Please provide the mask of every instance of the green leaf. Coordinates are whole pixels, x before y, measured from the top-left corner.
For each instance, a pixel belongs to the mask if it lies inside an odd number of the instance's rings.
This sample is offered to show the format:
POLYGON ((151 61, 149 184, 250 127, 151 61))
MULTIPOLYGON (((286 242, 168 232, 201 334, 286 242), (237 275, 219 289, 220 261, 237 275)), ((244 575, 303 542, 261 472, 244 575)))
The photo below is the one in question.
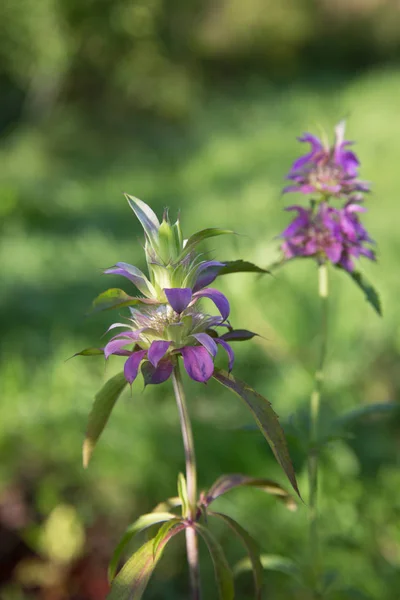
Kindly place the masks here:
POLYGON ((159 546, 162 542, 165 537, 171 529, 177 525, 177 524, 182 523, 182 518, 175 515, 174 514, 172 519, 162 525, 156 535, 153 539, 153 555, 156 556, 159 546))
POLYGON ((125 194, 128 202, 131 208, 140 222, 144 230, 147 235, 152 241, 157 242, 158 240, 158 232, 160 225, 158 218, 152 210, 147 204, 135 197, 125 194))
POLYGON ((156 300, 145 298, 137 298, 127 295, 122 289, 114 288, 110 288, 96 297, 92 304, 92 309, 88 312, 94 313, 119 307, 123 307, 141 304, 159 304, 156 300))
POLYGON ((174 519, 176 518, 176 515, 166 512, 153 512, 141 516, 132 524, 127 528, 116 548, 110 562, 108 572, 108 577, 110 582, 114 579, 120 558, 125 548, 135 535, 153 525, 174 519))
POLYGON ((69 358, 73 358, 76 356, 95 356, 102 355, 104 358, 104 352, 102 348, 96 348, 92 347, 94 348, 88 348, 84 349, 81 351, 76 353, 71 357, 69 358))
POLYGON ((194 248, 198 244, 206 239, 217 236, 227 234, 234 234, 235 232, 231 230, 222 229, 216 228, 208 228, 195 233, 189 237, 184 247, 183 251, 181 255, 185 255, 194 248))
POLYGON ((254 478, 239 474, 223 475, 216 481, 206 494, 206 501, 208 505, 220 496, 237 487, 249 486, 258 488, 269 494, 276 496, 286 504, 289 509, 296 510, 297 506, 292 496, 279 484, 271 480, 263 478, 254 478))
POLYGON ((126 563, 113 581, 110 592, 107 596, 107 600, 140 600, 147 586, 151 576, 157 564, 161 557, 166 545, 170 539, 185 529, 185 525, 178 524, 166 534, 159 544, 155 555, 153 552, 154 540, 152 539, 145 543, 126 563))
POLYGON ((89 415, 85 439, 83 445, 83 466, 87 468, 96 443, 106 425, 115 404, 118 398, 127 384, 123 371, 110 379, 96 395, 92 409, 89 415))
POLYGON ((353 425, 353 423, 367 417, 376 417, 385 415, 400 411, 400 405, 396 402, 386 402, 382 403, 369 404, 360 406, 336 418, 334 422, 334 426, 345 427, 353 425))
POLYGON ((249 558, 252 568, 256 591, 256 599, 261 600, 261 596, 263 583, 263 568, 261 562, 260 563, 259 550, 257 544, 247 531, 238 523, 230 517, 222 513, 209 511, 209 515, 216 517, 224 521, 236 534, 238 536, 248 552, 249 558))
MULTIPOLYGON (((301 582, 301 574, 299 569, 295 562, 288 558, 277 555, 261 555, 260 560, 263 569, 266 570, 278 571, 291 576, 301 582)), ((234 570, 235 575, 252 569, 252 563, 248 558, 244 558, 235 565, 234 570)))
POLYGON ((360 272, 356 271, 350 272, 340 267, 341 270, 346 272, 356 284, 363 292, 367 301, 374 309, 378 315, 382 316, 382 309, 379 295, 377 291, 360 272))
POLYGON ((253 273, 270 274, 269 270, 262 268, 250 262, 239 259, 234 261, 220 261, 225 263, 225 266, 220 269, 219 274, 220 275, 230 274, 235 273, 253 273))
POLYGON ((190 507, 187 489, 186 479, 181 472, 178 476, 178 494, 181 502, 182 508, 182 514, 186 517, 190 515, 190 507))
POLYGON ((223 370, 215 369, 213 376, 219 382, 242 398, 253 415, 257 424, 270 446, 279 464, 281 465, 293 488, 299 496, 301 498, 297 483, 295 474, 289 453, 284 433, 277 416, 273 410, 269 401, 259 394, 245 383, 235 378, 223 370))
POLYGON ((172 497, 167 499, 167 500, 160 503, 154 508, 152 512, 154 513, 161 512, 166 512, 182 505, 182 500, 178 497, 172 497))
POLYGON ((234 600, 234 586, 232 573, 221 547, 215 538, 208 529, 198 523, 197 522, 194 526, 196 530, 203 538, 208 548, 213 562, 215 574, 220 600, 234 600))

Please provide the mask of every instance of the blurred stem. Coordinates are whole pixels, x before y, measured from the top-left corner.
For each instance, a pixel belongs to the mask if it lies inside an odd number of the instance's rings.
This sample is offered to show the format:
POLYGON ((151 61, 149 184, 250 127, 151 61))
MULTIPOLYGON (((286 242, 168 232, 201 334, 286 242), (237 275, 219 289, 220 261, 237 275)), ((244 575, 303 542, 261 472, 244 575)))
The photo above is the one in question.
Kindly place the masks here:
POLYGON ((318 274, 318 290, 320 301, 320 345, 318 366, 315 373, 314 384, 314 388, 311 395, 310 404, 310 447, 308 461, 309 493, 309 524, 310 548, 314 573, 318 574, 319 566, 318 512, 318 461, 319 457, 318 442, 318 431, 321 395, 324 376, 324 368, 327 346, 328 322, 328 294, 329 290, 328 281, 328 265, 325 263, 319 265, 318 274))
MULTIPOLYGON (((172 376, 174 390, 179 413, 185 455, 186 469, 186 479, 189 507, 189 514, 183 516, 191 520, 196 520, 197 504, 197 483, 196 464, 193 435, 190 419, 187 408, 186 402, 178 360, 177 359, 172 376)), ((189 568, 192 600, 200 600, 200 577, 198 547, 197 535, 195 529, 191 527, 187 527, 185 531, 186 535, 186 545, 189 568)))

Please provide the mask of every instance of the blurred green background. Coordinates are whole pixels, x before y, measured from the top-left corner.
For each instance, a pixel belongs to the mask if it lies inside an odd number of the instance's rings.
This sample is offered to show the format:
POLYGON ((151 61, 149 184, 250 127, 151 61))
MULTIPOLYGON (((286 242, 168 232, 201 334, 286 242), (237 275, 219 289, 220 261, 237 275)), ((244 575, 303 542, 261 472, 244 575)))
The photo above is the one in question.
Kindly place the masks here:
MULTIPOLYGON (((329 346, 322 426, 328 431, 335 419, 358 406, 390 406, 398 400, 400 339, 397 265, 400 248, 396 178, 400 156, 400 11, 396 0, 191 0, 4 0, 0 5, 0 230, 1 306, 0 369, 1 408, 0 429, 0 597, 6 600, 100 600, 106 596, 106 564, 124 526, 176 491, 176 474, 184 468, 178 420, 170 383, 143 391, 140 381, 120 399, 87 472, 81 467, 81 444, 93 396, 106 378, 121 369, 119 359, 80 358, 65 362, 76 350, 95 345, 114 317, 109 313, 85 318, 91 300, 106 287, 122 286, 129 292, 129 283, 101 275, 102 269, 122 260, 143 267, 142 230, 122 197, 125 191, 147 201, 159 215, 167 205, 174 216, 180 209, 185 236, 203 227, 223 226, 243 235, 214 241, 206 247, 217 259, 245 258, 265 267, 277 257, 277 236, 289 220, 282 208, 294 198, 281 198, 282 181, 293 159, 301 152, 296 136, 322 126, 329 131, 344 116, 362 162, 362 178, 374 182, 365 220, 380 249, 378 265, 363 263, 362 268, 381 293, 385 318, 378 318, 345 274, 333 271, 329 346)), ((333 599, 399 600, 400 592, 400 421, 395 411, 383 411, 347 421, 346 436, 333 439, 323 451, 321 481, 323 566, 333 599)), ((235 373, 270 399, 286 428, 301 490, 307 498, 304 441, 307 437, 307 409, 318 345, 318 311, 315 264, 297 261, 272 276, 233 275, 219 280, 219 288, 230 297, 233 325, 257 331, 263 336, 238 347, 235 373)), ((252 421, 240 401, 213 382, 204 387, 186 381, 193 419, 201 487, 208 487, 221 473, 240 472, 285 481, 263 437, 249 427, 252 421)), ((261 492, 242 489, 219 501, 219 507, 238 519, 258 540, 263 552, 307 563, 307 509, 302 504, 294 513, 261 492)), ((188 598, 183 541, 178 539, 170 548, 151 583, 145 598, 176 600, 188 598)), ((265 598, 305 600, 312 597, 300 584, 281 572, 266 571, 265 598)), ((244 553, 229 532, 214 528, 233 565, 244 553)), ((210 559, 203 553, 204 599, 216 598, 210 559)), ((246 572, 237 578, 237 598, 252 599, 252 579, 246 572)))

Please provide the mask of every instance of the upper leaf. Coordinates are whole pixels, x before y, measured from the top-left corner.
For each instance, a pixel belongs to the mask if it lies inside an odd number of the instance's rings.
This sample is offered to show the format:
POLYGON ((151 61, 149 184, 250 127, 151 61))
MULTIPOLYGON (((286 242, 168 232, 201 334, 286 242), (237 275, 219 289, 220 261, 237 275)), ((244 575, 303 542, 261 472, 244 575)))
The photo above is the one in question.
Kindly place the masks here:
POLYGON ((119 543, 115 549, 109 565, 108 574, 109 581, 112 581, 115 575, 121 555, 127 545, 137 533, 146 529, 153 525, 171 520, 176 518, 176 515, 166 512, 153 512, 141 516, 132 524, 127 528, 119 543))
POLYGON ((208 228, 197 232, 188 238, 184 247, 183 254, 186 255, 190 251, 197 245, 205 239, 221 235, 228 234, 234 234, 234 231, 230 230, 223 229, 217 228, 208 228))
MULTIPOLYGON (((381 303, 379 295, 377 291, 360 272, 356 271, 350 272, 346 271, 359 288, 364 292, 365 297, 367 301, 374 309, 378 315, 382 316, 382 310, 381 303)), ((344 269, 340 269, 344 271, 344 269)))
POLYGON ((100 311, 140 304, 157 304, 158 301, 146 298, 137 298, 127 295, 122 289, 114 288, 110 288, 96 297, 92 304, 91 313, 95 313, 100 311))
POLYGON ((234 586, 232 573, 221 547, 215 538, 208 529, 198 523, 197 522, 194 526, 196 530, 203 538, 208 548, 213 562, 215 574, 220 600, 234 600, 234 586))
POLYGON ((252 567, 256 591, 256 600, 261 600, 263 581, 263 567, 260 561, 259 550, 258 546, 254 540, 244 528, 232 518, 224 514, 217 512, 209 512, 209 514, 222 520, 236 533, 247 550, 252 567))
POLYGON ((89 415, 86 436, 83 445, 83 464, 86 469, 88 465, 96 443, 100 436, 108 420, 116 401, 127 384, 123 371, 108 380, 101 390, 96 394, 94 403, 91 411, 89 415))
POLYGON ((278 462, 282 467, 296 493, 301 497, 299 491, 293 466, 290 457, 284 433, 277 416, 268 400, 259 394, 245 383, 235 378, 223 370, 215 369, 213 377, 223 385, 234 392, 242 398, 253 415, 259 428, 267 440, 278 462))
POLYGON ((182 508, 182 513, 186 518, 190 513, 190 507, 187 489, 186 479, 181 472, 178 476, 178 494, 181 502, 182 508))
POLYGON ((177 534, 185 529, 185 525, 180 523, 166 533, 164 537, 158 545, 156 552, 153 552, 154 540, 152 539, 143 545, 126 563, 113 581, 110 592, 107 597, 107 600, 140 600, 147 586, 151 576, 157 564, 161 557, 165 547, 169 540, 177 534))
POLYGON ((242 273, 247 272, 265 274, 270 274, 269 270, 262 268, 250 262, 239 259, 234 261, 223 261, 225 265, 220 269, 219 274, 220 275, 235 273, 242 273))
POLYGON ((254 478, 239 474, 223 475, 214 483, 205 496, 206 504, 208 505, 220 496, 237 487, 247 486, 258 488, 272 495, 276 496, 284 502, 290 509, 294 509, 297 507, 291 495, 280 485, 274 481, 262 478, 254 478))
POLYGON ((148 205, 142 201, 130 195, 126 194, 127 200, 131 208, 140 222, 145 232, 151 241, 158 242, 158 231, 160 227, 159 221, 156 215, 148 205))

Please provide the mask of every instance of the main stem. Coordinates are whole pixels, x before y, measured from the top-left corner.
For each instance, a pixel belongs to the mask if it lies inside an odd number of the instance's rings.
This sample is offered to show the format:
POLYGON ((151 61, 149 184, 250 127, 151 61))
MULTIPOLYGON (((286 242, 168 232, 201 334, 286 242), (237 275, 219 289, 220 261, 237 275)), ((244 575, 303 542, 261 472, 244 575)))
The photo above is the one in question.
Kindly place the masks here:
POLYGON ((314 387, 310 401, 310 448, 308 462, 309 490, 309 531, 311 556, 313 560, 313 568, 314 572, 318 572, 319 554, 318 525, 318 460, 319 456, 318 441, 318 429, 320 408, 321 394, 324 376, 324 368, 327 346, 328 320, 328 268, 326 263, 319 264, 318 275, 318 289, 320 301, 321 320, 320 331, 320 347, 318 365, 315 374, 314 387))
MULTIPOLYGON (((186 479, 189 507, 189 514, 185 516, 194 521, 196 517, 197 507, 197 483, 196 464, 193 435, 185 398, 180 370, 178 360, 174 367, 172 377, 174 390, 179 413, 185 455, 186 469, 186 479)), ((187 527, 185 531, 186 535, 186 545, 189 568, 192 600, 200 600, 200 577, 198 547, 196 531, 193 527, 187 527)))

